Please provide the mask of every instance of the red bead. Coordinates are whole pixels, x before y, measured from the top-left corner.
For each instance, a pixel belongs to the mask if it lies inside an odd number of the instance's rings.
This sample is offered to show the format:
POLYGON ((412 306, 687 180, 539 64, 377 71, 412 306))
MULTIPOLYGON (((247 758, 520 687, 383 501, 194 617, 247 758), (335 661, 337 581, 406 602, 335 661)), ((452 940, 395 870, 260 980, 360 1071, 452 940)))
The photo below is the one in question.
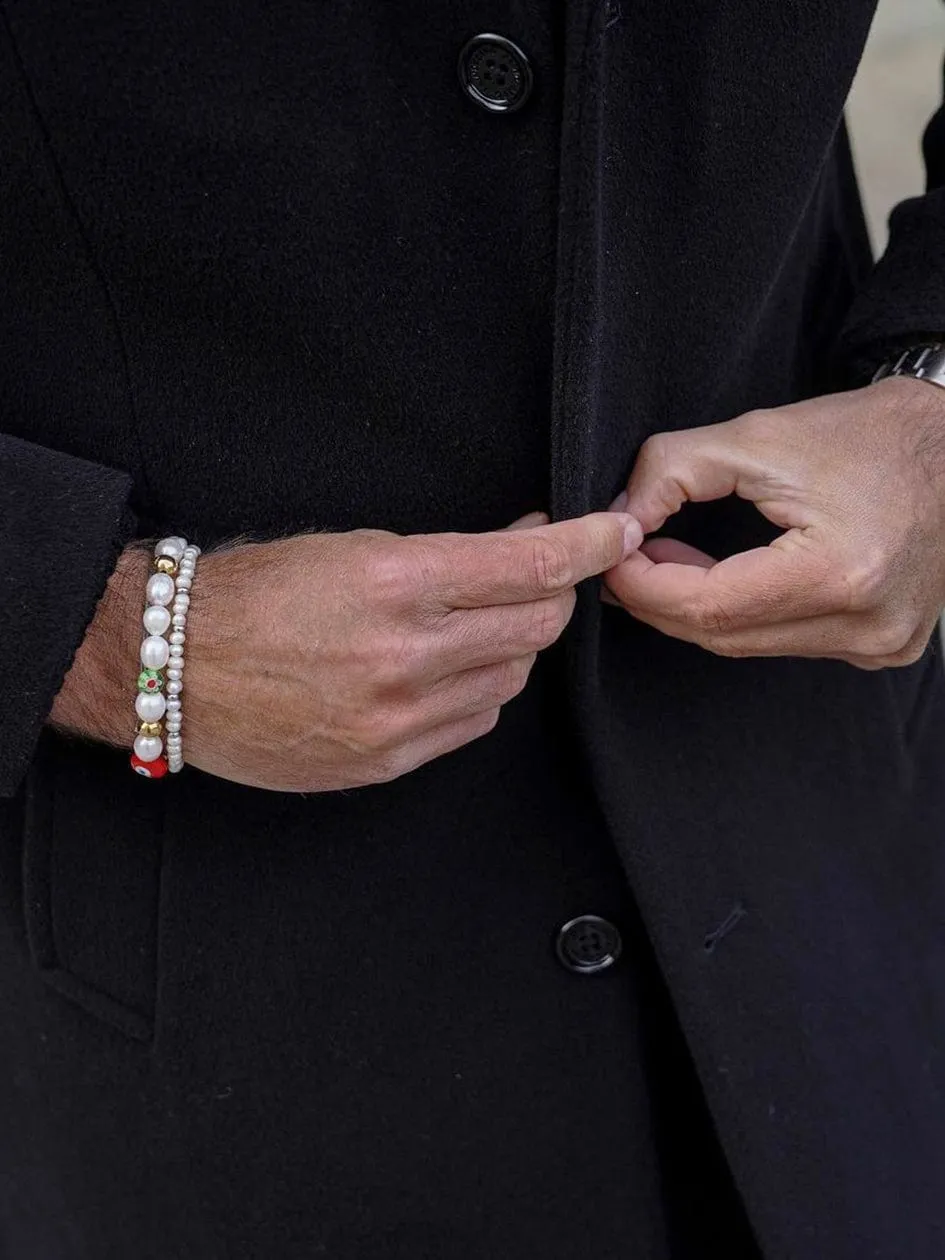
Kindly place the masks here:
POLYGON ((162 756, 153 761, 144 761, 135 754, 131 754, 130 763, 135 772, 143 777, 157 779, 164 777, 168 772, 168 761, 162 756))

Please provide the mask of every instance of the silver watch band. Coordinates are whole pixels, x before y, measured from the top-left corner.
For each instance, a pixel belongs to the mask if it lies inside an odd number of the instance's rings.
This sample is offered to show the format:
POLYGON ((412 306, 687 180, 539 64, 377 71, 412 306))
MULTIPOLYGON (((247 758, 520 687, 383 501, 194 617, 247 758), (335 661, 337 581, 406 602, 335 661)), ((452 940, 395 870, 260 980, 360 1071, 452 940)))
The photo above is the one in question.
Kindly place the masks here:
POLYGON ((898 358, 889 360, 880 367, 873 378, 873 383, 890 376, 905 376, 928 381, 945 389, 945 344, 936 343, 917 346, 904 351, 898 358))

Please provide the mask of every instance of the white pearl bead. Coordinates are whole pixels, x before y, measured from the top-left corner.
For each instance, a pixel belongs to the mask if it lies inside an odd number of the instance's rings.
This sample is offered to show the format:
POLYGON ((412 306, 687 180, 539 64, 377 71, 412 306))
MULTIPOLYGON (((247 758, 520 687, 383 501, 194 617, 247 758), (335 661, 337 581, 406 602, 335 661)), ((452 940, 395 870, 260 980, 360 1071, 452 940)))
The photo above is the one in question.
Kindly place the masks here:
POLYGON ((172 698, 166 701, 166 709, 169 714, 172 714, 181 710, 181 704, 180 699, 172 698))
POLYGON ((166 729, 169 739, 174 736, 180 735, 182 727, 182 723, 179 721, 173 721, 168 720, 166 724, 166 729))
POLYGON ((178 577, 176 585, 178 592, 189 592, 192 585, 192 577, 185 574, 182 574, 178 577))
POLYGON ((134 741, 134 750, 137 756, 143 761, 148 762, 156 760, 161 754, 163 750, 163 743, 159 737, 153 736, 138 735, 134 741))
POLYGON ((175 629, 183 629, 186 625, 187 618, 185 613, 175 613, 170 622, 175 629))
POLYGON ((155 573, 150 578, 147 584, 147 597, 149 604, 166 606, 173 600, 175 593, 175 585, 173 580, 169 575, 162 573, 155 573))
POLYGON ((182 745, 182 741, 179 733, 169 734, 167 740, 167 746, 169 750, 179 751, 182 745))
POLYGON ((179 681, 182 676, 182 672, 180 669, 171 667, 166 671, 168 680, 173 681, 179 681))
POLYGON ((186 642, 186 637, 183 631, 175 630, 169 635, 169 641, 171 645, 182 645, 186 642))
POLYGON ((166 607, 159 605, 154 605, 147 607, 143 615, 143 625, 149 635, 163 635, 169 627, 171 622, 171 615, 166 607))
POLYGON ((153 634, 142 641, 140 652, 141 663, 145 668, 160 669, 165 666, 169 658, 169 645, 165 639, 153 634))
POLYGON ((167 685, 166 689, 169 697, 172 697, 180 695, 182 688, 182 683, 178 680, 172 680, 167 685))
MULTIPOLYGON (((182 657, 183 653, 183 646, 179 644, 175 644, 168 646, 169 657, 173 660, 182 657)), ((163 639, 162 642, 167 643, 163 639)))
POLYGON ((179 561, 184 553, 186 545, 182 539, 174 537, 169 537, 158 542, 154 550, 154 554, 156 558, 165 557, 169 557, 175 560, 175 562, 179 561))
POLYGON ((166 708, 166 701, 163 695, 158 692, 151 693, 139 692, 136 697, 135 704, 136 713, 142 721, 151 722, 159 721, 164 715, 166 708))
POLYGON ((190 596, 185 592, 180 592, 175 599, 175 609, 184 612, 189 608, 190 596))

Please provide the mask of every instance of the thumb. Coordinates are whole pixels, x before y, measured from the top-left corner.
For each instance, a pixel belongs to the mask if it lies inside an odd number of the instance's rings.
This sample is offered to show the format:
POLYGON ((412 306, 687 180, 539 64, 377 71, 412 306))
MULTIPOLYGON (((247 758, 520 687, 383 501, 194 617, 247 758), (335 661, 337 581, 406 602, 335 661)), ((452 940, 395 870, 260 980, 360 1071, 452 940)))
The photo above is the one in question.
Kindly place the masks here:
POLYGON ((734 493, 755 500, 764 473, 758 454, 749 444, 744 429, 737 420, 695 429, 658 434, 644 443, 630 477, 625 510, 638 518, 647 534, 657 530, 687 502, 703 502, 719 499, 734 493))
POLYGON ((534 511, 518 519, 511 524, 504 528, 506 532, 543 526, 549 523, 550 519, 547 513, 540 511, 534 511))

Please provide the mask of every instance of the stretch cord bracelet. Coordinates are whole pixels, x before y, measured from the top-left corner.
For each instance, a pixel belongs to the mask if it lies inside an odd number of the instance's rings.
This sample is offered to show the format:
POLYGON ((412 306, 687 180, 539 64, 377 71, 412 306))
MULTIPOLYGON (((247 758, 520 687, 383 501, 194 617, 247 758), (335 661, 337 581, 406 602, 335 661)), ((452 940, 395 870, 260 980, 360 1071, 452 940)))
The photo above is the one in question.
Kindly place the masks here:
POLYGON ((168 668, 168 695, 166 719, 166 744, 169 772, 174 774, 183 769, 182 726, 183 713, 182 708, 185 633, 190 600, 190 591, 195 574, 197 558, 201 552, 196 546, 188 545, 184 550, 179 566, 172 612, 168 668))
POLYGON ((185 631, 191 591, 199 549, 178 536, 160 540, 155 548, 154 571, 148 580, 143 621, 145 634, 140 651, 142 669, 138 677, 135 707, 139 721, 131 762, 132 768, 143 777, 160 778, 169 772, 178 773, 184 765, 181 729, 185 631))

